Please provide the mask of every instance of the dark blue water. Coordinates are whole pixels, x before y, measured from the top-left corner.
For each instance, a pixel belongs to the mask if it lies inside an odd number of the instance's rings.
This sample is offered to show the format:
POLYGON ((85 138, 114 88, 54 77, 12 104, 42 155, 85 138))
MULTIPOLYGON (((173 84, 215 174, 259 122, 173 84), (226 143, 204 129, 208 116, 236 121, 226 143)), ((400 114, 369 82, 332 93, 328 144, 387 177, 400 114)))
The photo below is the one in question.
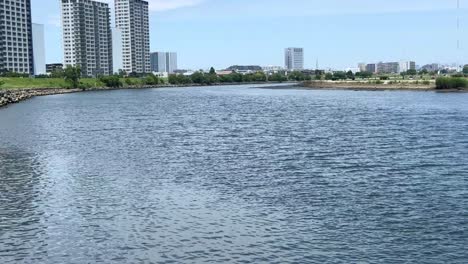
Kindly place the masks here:
POLYGON ((444 94, 428 92, 372 92, 251 89, 247 87, 213 87, 204 88, 127 90, 38 97, 0 110, 0 263, 468 263, 468 94, 444 94))

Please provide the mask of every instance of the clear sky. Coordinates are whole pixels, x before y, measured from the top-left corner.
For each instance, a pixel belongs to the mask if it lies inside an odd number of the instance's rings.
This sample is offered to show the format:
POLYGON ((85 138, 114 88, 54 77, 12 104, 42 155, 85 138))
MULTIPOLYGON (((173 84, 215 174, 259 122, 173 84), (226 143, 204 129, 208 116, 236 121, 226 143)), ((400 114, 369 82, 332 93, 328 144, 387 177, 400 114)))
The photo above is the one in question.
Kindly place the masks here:
MULTIPOLYGON (((177 51, 179 59, 179 68, 202 69, 214 66, 218 69, 237 64, 274 65, 283 66, 284 47, 304 47, 306 67, 315 68, 317 58, 321 68, 343 69, 347 67, 356 67, 358 62, 414 60, 420 65, 433 62, 448 63, 454 62, 468 63, 468 0, 461 0, 461 10, 456 11, 457 0, 246 0, 150 0, 150 30, 152 51, 177 51), (457 35, 457 14, 460 18, 460 31, 457 35), (461 40, 460 48, 457 52, 457 37, 461 40)), ((46 57, 48 63, 62 61, 60 14, 60 0, 32 0, 33 22, 45 24, 46 34, 46 57)), ((102 0, 110 2, 113 7, 113 0, 102 0)))

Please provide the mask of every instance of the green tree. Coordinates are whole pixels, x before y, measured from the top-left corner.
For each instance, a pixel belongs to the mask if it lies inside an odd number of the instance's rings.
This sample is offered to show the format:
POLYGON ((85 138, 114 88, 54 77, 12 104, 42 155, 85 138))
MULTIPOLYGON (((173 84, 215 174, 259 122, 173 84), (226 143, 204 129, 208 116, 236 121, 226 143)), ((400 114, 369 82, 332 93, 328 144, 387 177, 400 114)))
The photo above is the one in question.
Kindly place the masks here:
POLYGON ((209 73, 210 74, 216 74, 216 70, 212 67, 211 66, 209 73))
POLYGON ((254 82, 265 82, 267 81, 267 77, 266 77, 265 73, 261 72, 256 72, 252 77, 254 82))
POLYGON ((121 79, 122 78, 127 76, 127 72, 125 70, 119 69, 118 71, 118 75, 121 79))
POLYGON ((333 78, 333 74, 329 72, 330 73, 326 73, 325 76, 325 80, 332 80, 333 78))
POLYGON ((347 72, 346 75, 347 79, 350 79, 355 80, 355 75, 351 70, 347 72))
POLYGON ((463 70, 463 74, 468 75, 468 65, 464 65, 463 70))
POLYGON ((345 72, 341 71, 336 71, 338 72, 334 72, 333 75, 332 81, 333 80, 343 80, 347 79, 347 76, 345 72))
POLYGON ((231 83, 233 82, 233 78, 232 74, 228 74, 226 75, 221 75, 220 78, 219 77, 221 83, 231 83))
POLYGON ((51 71, 50 78, 64 78, 64 70, 62 69, 58 69, 54 70, 52 73, 51 71))
POLYGON ((289 79, 283 74, 279 73, 275 73, 270 76, 269 80, 275 82, 281 82, 279 83, 287 81, 289 79))
POLYGON ((412 76, 417 75, 417 71, 414 69, 410 69, 409 71, 408 69, 406 73, 408 73, 406 74, 412 76))
POLYGON ((178 74, 170 74, 168 77, 168 82, 171 84, 175 85, 179 84, 179 79, 177 75, 178 74))
POLYGON ((134 84, 134 83, 132 79, 127 77, 126 79, 125 77, 125 83, 129 86, 135 85, 134 84))
POLYGON ((99 79, 106 87, 112 87, 117 88, 122 86, 122 81, 121 83, 120 79, 118 75, 113 75, 111 76, 104 76, 99 79))
POLYGON ((370 72, 365 71, 363 72, 357 72, 355 75, 356 78, 359 78, 366 79, 370 78, 374 75, 370 72))
POLYGON ((159 78, 153 74, 151 74, 153 73, 149 74, 145 77, 144 82, 147 85, 158 85, 159 83, 159 78))
POLYGON ((79 66, 73 66, 69 65, 65 68, 64 73, 64 77, 65 81, 69 84, 69 88, 77 88, 80 86, 81 70, 79 66))
POLYGON ((243 82, 243 78, 244 79, 242 74, 234 72, 229 75, 232 77, 233 82, 239 83, 243 82))
POLYGON ((302 72, 298 71, 294 71, 290 73, 289 72, 288 78, 289 76, 289 80, 296 81, 303 81, 305 80, 305 76, 302 72))
POLYGON ((191 75, 191 80, 192 78, 193 83, 198 84, 204 84, 205 82, 205 76, 203 72, 198 71, 196 72, 191 75))
POLYGON ((407 75, 408 75, 407 72, 401 72, 400 74, 402 77, 404 81, 407 75))

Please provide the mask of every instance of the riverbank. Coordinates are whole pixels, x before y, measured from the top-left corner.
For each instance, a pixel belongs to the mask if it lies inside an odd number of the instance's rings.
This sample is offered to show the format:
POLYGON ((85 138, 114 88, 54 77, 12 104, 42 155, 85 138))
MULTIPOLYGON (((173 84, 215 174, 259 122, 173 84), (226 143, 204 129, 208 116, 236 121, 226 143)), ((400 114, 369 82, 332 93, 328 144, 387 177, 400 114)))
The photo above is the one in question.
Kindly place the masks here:
POLYGON ((354 90, 371 91, 394 90, 402 90, 425 91, 436 91, 436 87, 434 83, 425 84, 407 81, 408 82, 383 82, 379 83, 375 82, 355 81, 307 81, 298 86, 307 89, 325 89, 354 90))

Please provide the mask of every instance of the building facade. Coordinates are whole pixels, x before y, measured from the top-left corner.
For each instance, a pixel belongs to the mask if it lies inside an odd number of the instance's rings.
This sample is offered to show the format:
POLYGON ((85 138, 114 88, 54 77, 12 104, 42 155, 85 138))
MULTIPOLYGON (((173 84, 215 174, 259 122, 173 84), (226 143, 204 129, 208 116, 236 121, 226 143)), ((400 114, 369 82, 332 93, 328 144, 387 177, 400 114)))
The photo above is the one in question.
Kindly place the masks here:
POLYGON ((108 75, 113 73, 112 52, 112 44, 110 22, 110 9, 107 3, 90 0, 62 0, 63 45, 64 49, 64 66, 80 66, 83 76, 87 76, 108 75))
POLYGON ((304 68, 304 49, 302 48, 289 48, 285 49, 285 68, 288 70, 303 70, 304 68))
POLYGON ((34 75, 46 75, 45 49, 44 26, 45 25, 33 23, 32 25, 33 45, 33 53, 34 71, 34 75))
POLYGON ((367 64, 365 63, 359 63, 358 66, 360 72, 366 72, 366 68, 367 64))
POLYGON ((177 53, 173 52, 153 52, 150 57, 151 63, 151 71, 154 72, 166 72, 170 74, 174 73, 178 68, 177 63, 177 53))
POLYGON ((63 70, 64 66, 62 63, 54 63, 50 64, 46 64, 46 72, 48 73, 52 73, 56 71, 60 71, 63 70))
POLYGON ((151 73, 150 52, 149 21, 148 2, 144 0, 115 0, 115 10, 116 28, 121 29, 122 45, 122 50, 123 70, 129 73, 151 73))
POLYGON ((403 61, 401 62, 400 63, 400 70, 399 68, 400 73, 403 72, 407 72, 409 70, 416 70, 416 63, 413 61, 403 61))
POLYGON ((376 73, 377 71, 377 65, 374 63, 370 63, 372 64, 367 64, 366 66, 366 70, 364 71, 371 73, 376 73))
POLYGON ((0 72, 13 72, 30 74, 30 75, 34 74, 33 43, 31 16, 31 5, 30 0, 13 0, 5 1, 1 0, 0 5, 0 72))
POLYGON ((400 64, 397 62, 381 62, 377 64, 377 72, 379 73, 388 74, 395 73, 399 73, 400 71, 400 64))

